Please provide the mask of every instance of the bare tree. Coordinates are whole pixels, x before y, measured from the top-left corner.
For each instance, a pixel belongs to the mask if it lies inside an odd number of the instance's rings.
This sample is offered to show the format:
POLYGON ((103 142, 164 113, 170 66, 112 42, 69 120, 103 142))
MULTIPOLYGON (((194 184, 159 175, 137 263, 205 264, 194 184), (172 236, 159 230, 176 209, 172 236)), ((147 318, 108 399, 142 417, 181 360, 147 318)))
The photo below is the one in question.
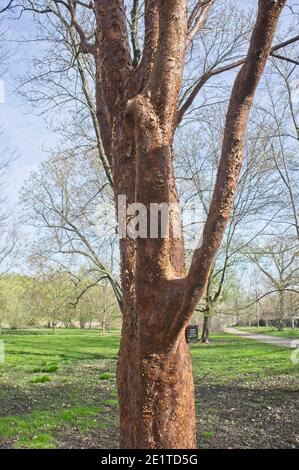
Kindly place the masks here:
POLYGON ((286 296, 291 292, 299 294, 299 285, 298 247, 296 240, 276 237, 263 246, 256 246, 247 253, 248 258, 255 264, 266 279, 265 288, 266 291, 259 295, 255 302, 259 301, 267 296, 274 294, 278 300, 277 313, 272 316, 276 317, 279 328, 283 325, 285 320, 292 316, 294 312, 289 312, 285 302, 286 296))
MULTIPOLYGON (((230 274, 237 265, 243 262, 243 250, 262 236, 265 230, 270 230, 271 223, 279 211, 278 204, 282 205, 284 201, 279 199, 279 194, 274 198, 273 191, 275 171, 269 162, 268 151, 268 145, 264 138, 265 132, 261 135, 261 130, 259 126, 251 125, 248 130, 246 144, 244 151, 244 162, 239 178, 239 182, 231 214, 224 236, 223 241, 209 274, 205 292, 196 309, 197 312, 202 312, 204 318, 201 338, 201 342, 208 342, 212 314, 216 312, 217 306, 221 300, 230 274)), ((189 236, 197 234, 199 228, 207 218, 212 195, 212 189, 220 157, 220 152, 218 145, 223 127, 225 116, 223 105, 209 106, 209 110, 197 115, 199 120, 204 122, 201 127, 204 132, 204 138, 200 143, 196 132, 180 132, 175 150, 177 163, 176 174, 183 207, 185 203, 201 209, 198 220, 189 221, 189 236)))
MULTIPOLYGON (((40 248, 36 248, 37 239, 31 251, 38 251, 53 264, 55 260, 57 266, 70 270, 75 274, 75 256, 82 276, 86 278, 82 272, 83 265, 87 275, 92 272, 96 275, 96 279, 89 285, 92 287, 101 281, 106 280, 110 283, 118 303, 122 303, 122 295, 117 275, 113 273, 113 260, 114 254, 113 247, 116 241, 116 225, 111 198, 111 191, 109 185, 103 181, 103 173, 94 154, 77 155, 73 152, 55 154, 41 164, 39 171, 32 173, 21 191, 21 199, 23 210, 22 221, 35 227, 40 235, 38 244, 40 248), (70 260, 63 267, 61 255, 70 260)), ((85 293, 86 285, 81 294, 85 293)), ((78 293, 78 300, 82 297, 78 293)))

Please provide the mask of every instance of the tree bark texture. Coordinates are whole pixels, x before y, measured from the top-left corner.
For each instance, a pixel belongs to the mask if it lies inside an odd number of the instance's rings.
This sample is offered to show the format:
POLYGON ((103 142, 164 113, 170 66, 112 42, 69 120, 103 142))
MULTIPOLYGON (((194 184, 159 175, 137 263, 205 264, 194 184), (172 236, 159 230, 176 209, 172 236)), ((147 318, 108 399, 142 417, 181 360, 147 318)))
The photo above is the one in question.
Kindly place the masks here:
MULTIPOLYGON (((194 448, 196 444, 193 378, 189 348, 186 343, 184 331, 198 302, 204 291, 208 275, 230 214, 243 154, 244 135, 254 94, 269 54, 278 18, 285 1, 260 0, 257 18, 247 57, 235 81, 227 115, 221 159, 213 199, 203 235, 203 243, 194 253, 190 271, 186 274, 184 256, 184 242, 173 237, 174 227, 170 226, 169 238, 120 239, 123 326, 118 365, 118 388, 120 404, 120 447, 125 448, 194 448)), ((145 37, 142 57, 137 67, 131 57, 126 30, 124 5, 122 0, 95 0, 95 8, 97 23, 96 46, 94 50, 97 71, 96 88, 97 114, 104 148, 111 168, 116 202, 119 195, 126 195, 128 205, 137 201, 149 208, 151 203, 171 203, 179 201, 174 179, 172 145, 177 119, 178 98, 181 88, 188 36, 187 0, 145 0, 145 37)))

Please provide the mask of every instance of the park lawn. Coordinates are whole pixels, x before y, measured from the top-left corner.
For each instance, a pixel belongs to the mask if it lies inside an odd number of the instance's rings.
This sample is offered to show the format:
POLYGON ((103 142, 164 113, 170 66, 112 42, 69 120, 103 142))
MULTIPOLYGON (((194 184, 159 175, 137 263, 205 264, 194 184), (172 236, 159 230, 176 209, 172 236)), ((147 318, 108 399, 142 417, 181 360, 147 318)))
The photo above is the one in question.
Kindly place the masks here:
POLYGON ((238 327, 241 331, 245 331, 250 333, 259 334, 269 335, 272 336, 290 338, 299 339, 299 328, 285 328, 281 331, 279 331, 275 328, 271 327, 238 327))
MULTIPOLYGON (((50 330, 38 330, 2 331, 1 338, 5 346, 5 363, 0 366, 0 448, 113 448, 118 446, 118 405, 116 387, 116 366, 120 332, 115 330, 102 336, 98 330, 60 329, 53 334, 50 330)), ((204 448, 231 447, 294 447, 296 443, 296 405, 298 378, 298 365, 291 363, 291 350, 224 334, 213 336, 213 342, 208 345, 196 344, 191 346, 194 370, 199 446, 204 448)))

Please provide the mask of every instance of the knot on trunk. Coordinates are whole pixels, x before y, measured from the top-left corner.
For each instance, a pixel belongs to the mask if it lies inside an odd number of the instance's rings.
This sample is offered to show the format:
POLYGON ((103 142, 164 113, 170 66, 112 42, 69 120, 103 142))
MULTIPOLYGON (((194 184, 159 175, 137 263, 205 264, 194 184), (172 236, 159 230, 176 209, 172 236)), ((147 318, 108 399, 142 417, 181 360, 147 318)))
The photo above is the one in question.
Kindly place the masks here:
POLYGON ((154 133, 156 137, 159 136, 161 137, 159 118, 150 100, 150 96, 142 94, 140 94, 129 100, 128 100, 125 112, 126 121, 130 129, 136 132, 140 131, 145 134, 149 134, 154 133))

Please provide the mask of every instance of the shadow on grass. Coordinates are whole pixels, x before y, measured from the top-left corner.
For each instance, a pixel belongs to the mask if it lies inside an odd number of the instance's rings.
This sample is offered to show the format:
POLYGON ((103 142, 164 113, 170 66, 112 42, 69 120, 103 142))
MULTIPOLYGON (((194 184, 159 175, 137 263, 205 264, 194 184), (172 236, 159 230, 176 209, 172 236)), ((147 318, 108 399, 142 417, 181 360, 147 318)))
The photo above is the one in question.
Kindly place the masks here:
POLYGON ((61 360, 99 360, 112 359, 116 359, 116 355, 114 356, 97 353, 79 353, 75 351, 71 351, 67 353, 60 353, 56 351, 52 353, 54 354, 42 352, 41 353, 35 352, 28 352, 21 350, 16 351, 8 351, 6 355, 17 356, 36 356, 45 358, 49 358, 53 357, 57 358, 61 358, 61 360))

